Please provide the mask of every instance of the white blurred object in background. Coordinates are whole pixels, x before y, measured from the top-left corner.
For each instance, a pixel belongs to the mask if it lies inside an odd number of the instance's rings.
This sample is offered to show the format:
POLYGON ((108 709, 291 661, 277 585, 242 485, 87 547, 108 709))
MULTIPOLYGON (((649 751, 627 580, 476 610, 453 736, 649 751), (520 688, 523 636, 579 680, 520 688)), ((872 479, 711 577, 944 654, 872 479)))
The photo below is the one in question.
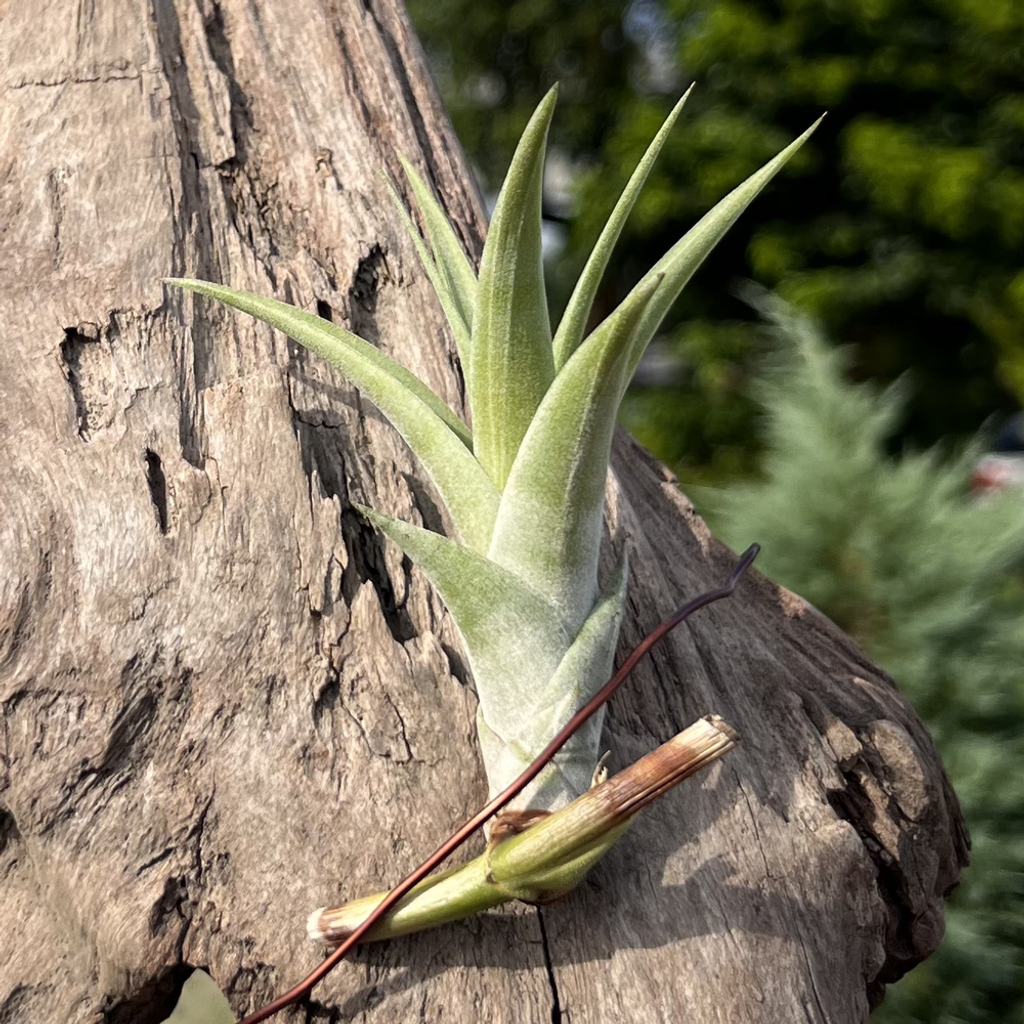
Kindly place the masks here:
POLYGON ((995 440, 992 451, 980 458, 973 471, 970 484, 972 493, 979 496, 1013 490, 1024 490, 1024 412, 1014 414, 1005 421, 995 440))

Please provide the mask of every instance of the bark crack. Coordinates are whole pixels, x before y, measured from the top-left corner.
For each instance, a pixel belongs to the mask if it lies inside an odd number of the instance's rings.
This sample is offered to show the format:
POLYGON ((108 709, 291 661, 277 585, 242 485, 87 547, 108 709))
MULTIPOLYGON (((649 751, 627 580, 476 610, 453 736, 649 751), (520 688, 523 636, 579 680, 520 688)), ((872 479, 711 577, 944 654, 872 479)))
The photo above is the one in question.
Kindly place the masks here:
POLYGON ((391 276, 386 259, 386 253, 379 243, 374 243, 359 261, 348 289, 348 298, 349 328, 353 333, 376 346, 379 340, 379 332, 376 315, 379 289, 383 283, 390 280, 391 276))
MULTIPOLYGON (((82 335, 74 328, 65 328, 65 338, 61 345, 61 356, 65 369, 64 375, 72 395, 77 419, 77 432, 82 441, 89 441, 91 435, 88 406, 82 384, 82 346, 88 344, 90 339, 82 335)), ((59 266, 60 258, 59 223, 55 216, 55 225, 56 261, 59 266)))
POLYGON ((160 456, 150 448, 146 448, 144 454, 146 466, 146 479, 149 492, 161 534, 166 535, 169 529, 168 508, 167 483, 160 456))
POLYGON ((560 998, 551 953, 550 944, 544 921, 543 910, 537 909, 537 917, 541 938, 541 943, 545 969, 551 991, 552 1003, 550 1019, 552 1024, 562 1024, 563 1020, 568 1021, 568 1014, 563 1009, 560 998))
POLYGON ((823 1023, 829 1021, 829 1016, 825 1010, 818 990, 814 973, 807 950, 803 934, 799 932, 798 937, 801 950, 805 964, 811 994, 817 1013, 817 1020, 823 1023))
POLYGON ((877 975, 868 981, 867 995, 872 1009, 881 1002, 885 985, 896 981, 934 951, 930 948, 922 948, 915 937, 915 923, 918 913, 915 909, 906 865, 886 847, 890 845, 874 823, 884 816, 903 835, 903 825, 891 815, 891 799, 886 802, 889 806, 881 806, 870 790, 869 780, 875 780, 871 768, 860 756, 855 763, 841 771, 846 787, 827 791, 825 795, 837 816, 853 826, 877 871, 877 889, 888 912, 889 925, 884 943, 886 958, 877 975))
MULTIPOLYGON (((178 195, 172 195, 173 221, 171 265, 174 275, 216 280, 212 219, 208 191, 201 172, 202 148, 197 132, 202 122, 189 80, 187 56, 182 45, 180 26, 173 4, 151 0, 163 73, 169 92, 171 120, 177 145, 178 195)), ((204 469, 201 416, 198 397, 208 385, 212 339, 211 321, 198 303, 192 302, 191 360, 184 351, 176 358, 180 399, 179 418, 179 437, 183 456, 195 469, 204 469)))
POLYGON ((50 205, 53 224, 54 254, 54 266, 59 269, 62 263, 61 238, 61 232, 64 216, 64 206, 67 192, 66 177, 68 172, 66 167, 52 169, 46 177, 46 186, 50 205))
POLYGON ((433 138, 427 127, 409 76, 408 55, 403 53, 393 33, 384 25, 371 0, 367 0, 365 7, 378 33, 390 60, 393 75, 400 88, 408 116, 421 150, 426 155, 431 169, 435 164, 433 138))
POLYGON ((52 79, 21 80, 10 85, 11 90, 29 88, 54 88, 66 85, 91 84, 113 82, 141 80, 144 74, 149 73, 151 69, 141 68, 131 72, 118 69, 90 75, 68 75, 52 79))
POLYGON ((764 865, 765 877, 769 879, 773 878, 764 849, 764 847, 757 824, 757 818, 750 803, 750 799, 743 784, 738 772, 737 773, 734 768, 733 773, 737 783, 738 788, 744 799, 750 819, 757 847, 764 865))
POLYGON ((406 755, 405 762, 407 763, 415 761, 408 738, 406 724, 403 717, 396 704, 389 694, 385 693, 384 700, 392 709, 398 722, 401 741, 404 747, 406 755))
POLYGON ((249 98, 239 83, 235 69, 231 46, 228 39, 221 4, 215 1, 208 16, 204 18, 204 28, 211 57, 227 83, 229 102, 229 118, 234 156, 217 166, 221 167, 245 165, 247 157, 247 138, 253 128, 254 122, 249 98))

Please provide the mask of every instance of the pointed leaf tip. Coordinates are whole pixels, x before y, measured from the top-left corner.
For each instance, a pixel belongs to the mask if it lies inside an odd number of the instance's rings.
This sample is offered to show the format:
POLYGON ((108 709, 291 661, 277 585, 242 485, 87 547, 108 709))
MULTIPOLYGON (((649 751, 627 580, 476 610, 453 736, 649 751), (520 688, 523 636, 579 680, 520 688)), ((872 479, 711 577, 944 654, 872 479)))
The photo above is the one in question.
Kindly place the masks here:
POLYGON ((634 341, 630 375, 635 369, 646 347, 677 297, 706 257, 745 210, 807 140, 823 119, 819 117, 812 125, 767 163, 730 192, 669 250, 642 280, 641 284, 657 274, 665 274, 665 283, 648 306, 634 341))
POLYGON ((464 368, 468 366, 470 339, 469 326, 450 276, 445 267, 438 264, 428 248, 404 203, 395 183, 383 169, 381 176, 417 253, 421 264, 441 305, 454 337, 461 362, 464 368))
POLYGON ((169 283, 200 293, 251 315, 280 330, 336 367, 376 405, 405 439, 437 487, 462 540, 476 551, 487 549, 500 496, 467 445, 468 431, 447 406, 409 371, 359 337, 305 311, 282 302, 202 281, 176 278, 169 283))
POLYGON ((462 319, 467 337, 465 351, 460 347, 460 353, 467 375, 471 358, 468 347, 478 288, 476 272, 446 213, 434 193, 413 165, 400 151, 396 151, 421 213, 425 232, 438 272, 451 299, 452 310, 445 308, 451 322, 454 315, 462 319))
POLYGON ((618 200, 590 255, 571 296, 553 341, 553 349, 556 371, 562 368, 582 341, 595 296, 615 245, 628 217, 661 150, 693 89, 692 84, 675 105, 643 155, 618 200))
POLYGON ((521 138, 497 201, 483 251, 471 344, 472 360, 469 378, 475 454, 500 492, 530 421, 554 377, 551 332, 544 281, 541 232, 541 204, 545 147, 558 89, 553 87, 539 104, 521 138))

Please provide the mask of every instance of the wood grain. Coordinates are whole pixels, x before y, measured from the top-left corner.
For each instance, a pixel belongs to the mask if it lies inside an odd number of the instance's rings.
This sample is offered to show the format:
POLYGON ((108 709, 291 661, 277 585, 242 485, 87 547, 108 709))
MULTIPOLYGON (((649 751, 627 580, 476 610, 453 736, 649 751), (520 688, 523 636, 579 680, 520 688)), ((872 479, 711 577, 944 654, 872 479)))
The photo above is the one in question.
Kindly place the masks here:
MULTIPOLYGON (((0 935, 0 1022, 144 1023, 162 1020, 189 965, 207 965, 241 1015, 293 983, 321 956, 303 935, 309 909, 378 890, 402 876, 485 796, 464 659, 451 621, 419 572, 351 510, 353 499, 437 530, 446 524, 409 451, 368 401, 287 339, 240 316, 161 286, 164 275, 199 276, 285 299, 332 317, 400 359, 461 410, 460 372, 439 310, 377 173, 384 166, 398 181, 397 146, 429 177, 475 255, 484 229, 480 203, 404 12, 392 0, 51 0, 46 4, 0 4, 0 514, 0 894, 7 924, 0 935)), ((942 902, 967 858, 964 823, 931 741, 896 687, 836 629, 797 597, 755 577, 731 600, 702 612, 660 649, 613 704, 605 731, 615 768, 634 760, 701 714, 720 712, 745 740, 730 757, 654 806, 581 889, 554 907, 500 914, 358 952, 290 1020, 554 1022, 862 1022, 885 983, 933 950, 942 935, 942 902)), ((618 438, 608 522, 633 565, 623 650, 683 599, 724 579, 732 562, 662 467, 624 436, 618 438)))

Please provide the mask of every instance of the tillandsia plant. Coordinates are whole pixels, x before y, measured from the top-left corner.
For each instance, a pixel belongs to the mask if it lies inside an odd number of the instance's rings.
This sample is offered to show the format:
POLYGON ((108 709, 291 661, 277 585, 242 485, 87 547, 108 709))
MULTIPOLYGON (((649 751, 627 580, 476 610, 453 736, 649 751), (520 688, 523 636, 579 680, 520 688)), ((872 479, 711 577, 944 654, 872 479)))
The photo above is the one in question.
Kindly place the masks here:
MULTIPOLYGON (((457 535, 445 537, 360 506, 360 511, 405 551, 438 590, 462 635, 477 692, 480 748, 492 796, 518 776, 609 674, 623 609, 627 571, 624 553, 601 594, 597 579, 606 482, 614 424, 623 393, 646 347, 686 282, 744 209, 805 141, 813 127, 721 201, 652 268, 613 313, 587 336, 585 329, 599 283, 623 224, 686 98, 680 99, 636 168, 600 237, 552 338, 545 293, 541 246, 541 198, 545 145, 556 97, 553 88, 539 105, 523 134, 494 209, 477 275, 434 195, 406 159, 401 160, 423 219, 425 241, 391 188, 456 340, 466 384, 472 431, 419 379, 367 342, 330 322, 290 305, 207 282, 174 278, 170 283, 224 302, 285 332, 340 370, 371 399, 404 437, 437 488, 457 535)), ((523 806, 553 811, 588 789, 596 767, 602 715, 598 713, 566 746, 518 802, 523 806)))
MULTIPOLYGON (((291 305, 203 281, 172 278, 169 283, 211 297, 278 328, 344 373, 390 420, 422 463, 446 508, 456 535, 445 537, 360 506, 362 514, 402 548, 437 588, 462 636, 477 691, 480 747, 492 797, 509 789, 609 675, 624 606, 627 568, 624 550, 602 591, 597 584, 606 480, 617 412, 628 382, 667 311, 709 251, 815 129, 809 129, 713 208, 647 273, 615 311, 588 335, 586 328, 596 292, 616 239, 687 97, 682 97, 646 151, 608 219, 553 335, 546 302, 541 245, 541 196, 546 140, 557 94, 553 88, 539 105, 522 136, 494 209, 477 274, 434 195, 409 162, 400 158, 419 210, 425 238, 421 236, 392 183, 388 183, 452 331, 463 367, 472 430, 418 378, 357 335, 291 305)), ((596 772, 603 708, 590 716, 517 797, 518 808, 544 812, 564 807, 590 788, 596 772)), ((619 837, 608 834, 601 852, 619 837)))

